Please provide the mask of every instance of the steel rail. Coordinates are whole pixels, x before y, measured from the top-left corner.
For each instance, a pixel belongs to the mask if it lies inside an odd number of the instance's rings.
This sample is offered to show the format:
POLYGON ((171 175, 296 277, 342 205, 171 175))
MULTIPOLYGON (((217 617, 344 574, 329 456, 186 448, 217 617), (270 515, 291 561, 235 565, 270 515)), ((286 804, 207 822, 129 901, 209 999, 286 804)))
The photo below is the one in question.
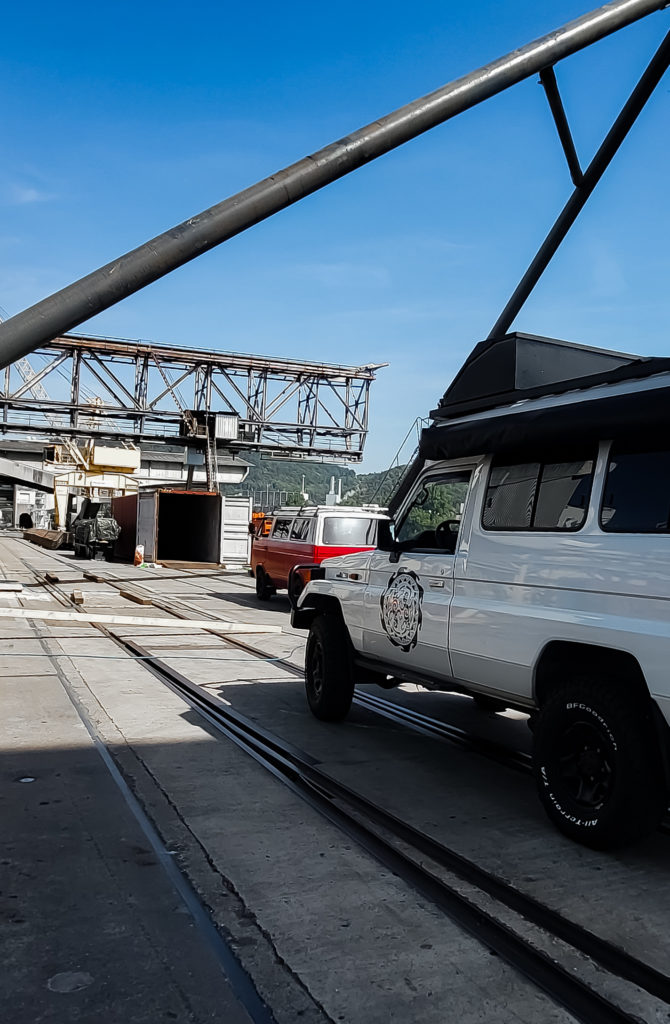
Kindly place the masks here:
MULTIPOLYGON (((98 624, 99 631, 133 656, 141 657, 146 668, 184 698, 213 725, 231 739, 380 860, 438 905, 442 910, 522 972, 578 1017, 586 1021, 611 1020, 633 1020, 598 994, 565 971, 451 887, 415 863, 332 802, 338 800, 449 871, 600 964, 610 972, 666 1002, 670 1002, 670 978, 574 922, 387 811, 320 770, 316 759, 230 708, 137 643, 98 624), (547 960, 558 971, 559 989, 547 988, 547 960), (601 1017, 603 1002, 614 1016, 601 1017)), ((22 559, 44 586, 65 603, 74 605, 73 599, 22 559)))
POLYGON ((538 39, 435 90, 327 146, 224 201, 188 219, 0 324, 0 366, 5 366, 33 351, 36 347, 69 330, 205 252, 360 167, 599 40, 667 6, 668 0, 613 0, 538 39))

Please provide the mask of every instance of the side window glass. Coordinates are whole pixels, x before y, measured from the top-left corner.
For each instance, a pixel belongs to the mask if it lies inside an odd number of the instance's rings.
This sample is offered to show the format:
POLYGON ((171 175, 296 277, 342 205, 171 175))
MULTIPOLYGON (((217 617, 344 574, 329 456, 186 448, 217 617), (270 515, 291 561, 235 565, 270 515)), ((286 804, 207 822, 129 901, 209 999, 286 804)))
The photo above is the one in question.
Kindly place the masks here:
POLYGON ((610 454, 600 517, 601 528, 608 532, 647 533, 669 532, 670 528, 670 451, 644 452, 618 452, 613 450, 610 454))
POLYGON ((277 519, 274 526, 272 534, 273 539, 284 540, 288 539, 290 530, 291 523, 291 519, 277 519))
POLYGON ((494 466, 491 471, 484 501, 481 524, 485 530, 529 530, 546 531, 577 530, 582 526, 586 518, 593 479, 594 459, 579 459, 558 463, 528 463, 506 466, 494 466))
POLYGON ((462 513, 467 494, 471 473, 468 471, 426 481, 415 496, 410 508, 395 534, 397 545, 403 550, 433 550, 453 554, 455 550, 462 513))
POLYGON ((290 536, 290 540, 302 541, 306 541, 309 530, 310 520, 306 518, 299 518, 294 520, 290 536))
POLYGON ((540 463, 529 463, 520 465, 492 467, 485 498, 482 519, 482 526, 488 530, 509 530, 530 528, 535 497, 540 471, 540 463))
POLYGON ((553 464, 545 464, 542 470, 532 525, 533 529, 558 530, 575 530, 581 527, 586 517, 592 482, 594 464, 592 460, 553 464))

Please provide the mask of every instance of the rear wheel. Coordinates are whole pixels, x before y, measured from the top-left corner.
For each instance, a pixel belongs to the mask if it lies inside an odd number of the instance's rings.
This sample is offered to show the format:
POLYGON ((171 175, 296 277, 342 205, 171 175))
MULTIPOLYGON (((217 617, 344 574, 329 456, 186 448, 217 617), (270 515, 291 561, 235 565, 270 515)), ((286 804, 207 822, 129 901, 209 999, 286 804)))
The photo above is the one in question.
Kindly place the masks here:
POLYGON ((256 570, 256 595, 259 600, 266 601, 272 597, 275 591, 270 578, 260 566, 256 570))
POLYGON ((662 817, 667 800, 659 750, 652 719, 650 700, 629 692, 626 680, 603 681, 586 678, 565 685, 552 694, 538 714, 534 729, 534 763, 540 798, 550 819, 564 834, 585 845, 598 849, 614 848, 636 841, 654 830, 662 817))
POLYGON ((305 683, 307 700, 311 711, 319 719, 325 721, 341 721, 348 715, 354 692, 354 678, 349 648, 349 636, 342 620, 334 614, 323 614, 313 620, 306 645, 305 668, 305 683))

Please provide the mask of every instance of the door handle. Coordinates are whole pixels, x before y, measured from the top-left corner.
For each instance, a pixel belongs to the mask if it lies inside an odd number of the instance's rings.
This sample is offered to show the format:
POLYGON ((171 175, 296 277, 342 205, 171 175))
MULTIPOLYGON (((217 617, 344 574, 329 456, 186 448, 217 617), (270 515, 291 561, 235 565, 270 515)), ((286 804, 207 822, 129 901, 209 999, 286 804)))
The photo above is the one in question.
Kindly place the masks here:
POLYGON ((440 579, 429 579, 429 588, 444 588, 444 580, 440 579))

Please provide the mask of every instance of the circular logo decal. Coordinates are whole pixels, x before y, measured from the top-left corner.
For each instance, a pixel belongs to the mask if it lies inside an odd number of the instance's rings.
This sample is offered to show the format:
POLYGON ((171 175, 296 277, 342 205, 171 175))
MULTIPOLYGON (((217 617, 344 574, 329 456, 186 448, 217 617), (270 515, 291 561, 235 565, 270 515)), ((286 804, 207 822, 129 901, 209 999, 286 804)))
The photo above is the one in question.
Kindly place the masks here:
POLYGON ((417 574, 399 569, 390 579, 387 587, 380 598, 381 614, 381 623, 391 642, 406 652, 416 645, 422 620, 421 604, 423 597, 423 588, 419 585, 417 574))

